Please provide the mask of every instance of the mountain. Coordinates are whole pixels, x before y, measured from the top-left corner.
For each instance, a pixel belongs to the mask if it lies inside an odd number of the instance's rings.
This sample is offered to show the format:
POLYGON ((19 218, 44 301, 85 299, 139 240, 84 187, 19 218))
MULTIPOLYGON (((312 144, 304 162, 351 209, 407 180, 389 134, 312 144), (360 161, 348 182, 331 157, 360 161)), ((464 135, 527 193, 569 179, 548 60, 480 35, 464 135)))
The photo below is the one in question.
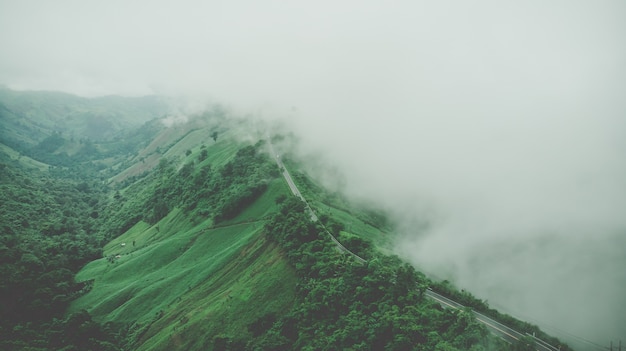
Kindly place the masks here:
POLYGON ((33 91, 19 92, 0 87, 0 118, 4 127, 0 136, 2 142, 11 146, 18 145, 25 147, 32 147, 45 138, 55 133, 62 134, 70 138, 87 138, 93 140, 102 140, 110 138, 121 130, 138 126, 152 119, 163 117, 169 112, 169 105, 164 99, 153 96, 149 96, 138 98, 129 98, 114 96, 95 98, 84 98, 59 92, 33 91))
POLYGON ((1 215, 0 220, 3 282, 0 288, 0 334, 8 336, 0 343, 1 349, 130 350, 285 350, 298 349, 411 350, 513 350, 536 349, 533 337, 521 336, 511 344, 495 335, 466 308, 445 308, 430 297, 432 289, 514 327, 559 345, 536 327, 498 313, 467 292, 456 290, 451 283, 434 281, 389 252, 394 227, 379 208, 355 204, 338 193, 328 191, 303 171, 306 167, 292 151, 296 140, 288 134, 278 134, 217 107, 174 123, 163 123, 164 108, 159 98, 85 100, 65 94, 2 92, 2 135, 0 153, 1 215), (75 112, 92 109, 111 127, 89 129, 93 114, 75 112))
POLYGON ((155 120, 167 115, 169 108, 165 100, 155 97, 132 98, 108 97, 88 99, 58 92, 18 92, 6 89, 0 89, 0 146, 6 155, 26 166, 42 169, 51 166, 67 167, 92 162, 97 167, 102 168, 113 165, 118 157, 126 153, 136 152, 143 142, 150 140, 163 125, 155 120))

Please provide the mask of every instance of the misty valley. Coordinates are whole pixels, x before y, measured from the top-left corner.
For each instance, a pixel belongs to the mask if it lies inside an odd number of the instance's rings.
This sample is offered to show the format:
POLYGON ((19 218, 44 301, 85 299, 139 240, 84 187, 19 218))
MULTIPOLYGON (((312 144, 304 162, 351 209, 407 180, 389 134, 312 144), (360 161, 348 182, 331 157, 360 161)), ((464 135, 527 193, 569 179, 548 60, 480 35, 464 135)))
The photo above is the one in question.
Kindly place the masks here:
POLYGON ((626 133, 626 1, 618 0, 584 1, 276 1, 151 1, 1 0, 0 9, 0 350, 545 350, 610 351, 626 349, 626 133))
POLYGON ((566 343, 544 332, 537 326, 502 313, 468 291, 454 287, 456 282, 433 278, 393 252, 395 224, 388 214, 374 203, 358 201, 326 186, 306 171, 311 165, 296 152, 298 139, 290 130, 241 116, 218 104, 188 115, 172 114, 171 101, 157 97, 131 98, 83 98, 67 94, 47 92, 22 92, 0 89, 0 272, 0 350, 509 350, 572 350, 566 343))

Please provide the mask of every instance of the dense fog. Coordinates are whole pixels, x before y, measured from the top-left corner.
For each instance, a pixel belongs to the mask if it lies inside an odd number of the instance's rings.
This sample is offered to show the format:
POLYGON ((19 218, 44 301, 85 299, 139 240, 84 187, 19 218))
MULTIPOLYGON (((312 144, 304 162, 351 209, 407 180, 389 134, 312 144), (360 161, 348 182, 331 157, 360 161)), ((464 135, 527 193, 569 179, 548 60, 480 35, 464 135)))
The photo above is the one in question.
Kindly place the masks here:
POLYGON ((222 102, 249 115, 286 122, 302 137, 301 154, 323 159, 342 174, 341 187, 352 196, 376 201, 391 212, 398 225, 397 251, 433 276, 450 280, 504 311, 539 325, 583 350, 626 337, 626 79, 626 3, 619 1, 527 1, 514 3, 497 1, 394 1, 319 1, 308 3, 281 1, 0 1, 0 83, 12 88, 60 90, 86 96, 159 94, 222 102))

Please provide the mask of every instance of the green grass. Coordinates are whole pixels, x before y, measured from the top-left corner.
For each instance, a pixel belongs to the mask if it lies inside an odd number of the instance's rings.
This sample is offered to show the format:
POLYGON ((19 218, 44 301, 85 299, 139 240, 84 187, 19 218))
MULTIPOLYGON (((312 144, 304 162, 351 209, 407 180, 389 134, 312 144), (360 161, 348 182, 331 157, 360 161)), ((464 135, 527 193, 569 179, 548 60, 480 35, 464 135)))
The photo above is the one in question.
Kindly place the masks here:
POLYGON ((391 234, 384 231, 367 223, 345 209, 337 208, 322 202, 316 201, 309 203, 318 215, 325 214, 337 221, 343 224, 345 228, 345 232, 350 233, 371 241, 378 247, 382 249, 391 248, 391 234))
POLYGON ((247 326, 261 316, 269 312, 279 313, 288 309, 294 301, 295 276, 292 270, 281 257, 277 248, 267 243, 263 237, 257 237, 257 240, 253 240, 231 260, 212 275, 172 303, 172 312, 168 313, 148 327, 141 339, 141 350, 204 349, 209 341, 216 335, 226 335, 234 339, 245 337, 248 333, 247 326))
POLYGON ((97 321, 136 326, 135 336, 138 350, 206 349, 209 342, 218 334, 236 339, 250 337, 247 326, 258 318, 270 312, 279 315, 293 304, 296 279, 293 271, 282 257, 277 247, 267 241, 262 233, 265 221, 261 219, 277 209, 275 198, 290 191, 280 178, 270 183, 266 192, 238 216, 215 227, 210 219, 200 221, 191 219, 180 210, 175 209, 153 226, 141 221, 105 246, 103 258, 89 263, 76 276, 77 281, 95 280, 92 290, 72 303, 71 310, 87 309, 97 321), (107 257, 121 256, 110 263, 107 257))
POLYGON ((380 223, 376 224, 379 221, 364 209, 346 199, 340 195, 335 193, 331 193, 307 175, 299 171, 301 165, 296 161, 288 159, 285 164, 298 188, 317 215, 320 216, 324 214, 343 224, 346 232, 371 241, 379 249, 384 252, 390 252, 392 246, 391 229, 380 223))
POLYGON ((291 196, 291 194, 286 184, 281 177, 270 182, 267 189, 255 202, 255 206, 250 206, 245 209, 235 218, 231 220, 225 221, 220 225, 225 225, 245 221, 251 221, 264 218, 278 210, 279 206, 275 201, 278 196, 282 195, 291 196))
POLYGON ((37 169, 41 171, 48 171, 49 165, 33 159, 27 156, 22 155, 17 151, 10 147, 1 143, 0 144, 0 152, 5 153, 10 158, 18 161, 20 165, 24 166, 26 168, 33 168, 37 169))
MULTIPOLYGON (((188 157, 191 159, 196 160, 200 154, 204 146, 207 150, 207 158, 200 163, 199 166, 204 166, 210 163, 213 168, 220 168, 230 161, 235 155, 237 151, 244 145, 231 138, 226 137, 231 133, 228 131, 224 133, 224 138, 219 138, 215 143, 211 138, 207 136, 205 143, 192 149, 192 154, 188 157)), ((208 130, 203 130, 204 133, 208 133, 208 130)))
MULTIPOLYGON (((235 155, 238 149, 245 145, 235 139, 235 131, 224 130, 216 142, 209 136, 211 127, 200 127, 190 130, 193 126, 166 128, 158 134, 153 142, 141 151, 132 159, 134 163, 126 169, 121 169, 118 174, 111 177, 109 181, 115 183, 120 182, 132 176, 139 176, 157 166, 163 157, 175 161, 178 168, 187 163, 197 162, 196 170, 208 164, 215 168, 221 167, 230 161, 235 155), (198 163, 198 157, 204 147, 207 151, 207 158, 198 163), (156 148, 161 148, 164 154, 156 152, 156 148), (187 150, 193 151, 190 155, 186 155, 187 150)), ((122 164, 117 164, 113 167, 122 167, 122 164)))

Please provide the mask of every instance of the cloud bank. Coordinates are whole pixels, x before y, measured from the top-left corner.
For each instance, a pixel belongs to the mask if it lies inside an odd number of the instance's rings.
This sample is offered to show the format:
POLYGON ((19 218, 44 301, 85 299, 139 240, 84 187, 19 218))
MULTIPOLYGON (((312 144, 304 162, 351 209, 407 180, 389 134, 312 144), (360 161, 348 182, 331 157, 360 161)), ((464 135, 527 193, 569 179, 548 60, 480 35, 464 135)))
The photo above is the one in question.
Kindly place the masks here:
POLYGON ((626 335, 626 279, 624 255, 626 228, 626 5, 620 1, 528 1, 516 3, 483 0, 474 2, 362 1, 301 3, 282 1, 32 1, 0 1, 0 82, 13 88, 61 90, 89 96, 109 94, 135 95, 160 94, 213 99, 265 118, 285 118, 303 137, 303 153, 321 153, 345 175, 346 192, 375 200, 392 210, 399 222, 398 250, 425 270, 454 281, 507 312, 603 345, 626 335))

